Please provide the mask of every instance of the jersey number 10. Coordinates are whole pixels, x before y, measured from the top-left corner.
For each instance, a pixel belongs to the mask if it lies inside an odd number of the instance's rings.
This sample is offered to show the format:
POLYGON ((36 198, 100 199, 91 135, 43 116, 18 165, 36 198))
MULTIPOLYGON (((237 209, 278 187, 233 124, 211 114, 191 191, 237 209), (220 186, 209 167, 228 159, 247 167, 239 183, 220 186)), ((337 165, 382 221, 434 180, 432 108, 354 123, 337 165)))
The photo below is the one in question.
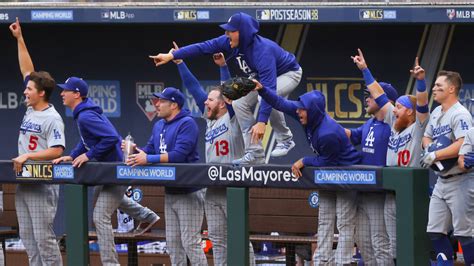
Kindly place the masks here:
POLYGON ((407 166, 409 164, 410 160, 410 151, 408 150, 403 150, 399 152, 398 153, 398 166, 407 166))

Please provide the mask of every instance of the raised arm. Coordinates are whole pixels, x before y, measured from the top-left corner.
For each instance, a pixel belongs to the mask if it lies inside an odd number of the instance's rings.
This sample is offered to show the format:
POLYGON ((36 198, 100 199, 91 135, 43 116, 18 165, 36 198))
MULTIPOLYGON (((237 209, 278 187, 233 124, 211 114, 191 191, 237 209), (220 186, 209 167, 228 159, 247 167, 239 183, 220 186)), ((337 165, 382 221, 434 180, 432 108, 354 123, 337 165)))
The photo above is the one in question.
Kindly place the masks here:
POLYGON ((419 60, 417 56, 416 58, 414 67, 411 71, 412 75, 416 80, 416 96, 417 102, 416 111, 416 116, 420 123, 424 123, 429 116, 428 97, 428 93, 426 87, 425 75, 425 71, 419 64, 419 60))
POLYGON ((17 39, 18 53, 18 58, 20 69, 24 80, 31 72, 35 71, 34 70, 34 66, 23 37, 21 27, 18 18, 16 18, 16 21, 9 26, 10 31, 11 31, 13 36, 17 39))
POLYGON ((375 100, 384 116, 384 118, 390 103, 388 98, 383 89, 380 85, 374 78, 369 70, 363 54, 361 50, 362 49, 358 49, 358 55, 351 57, 356 65, 362 72, 366 85, 371 95, 375 100))

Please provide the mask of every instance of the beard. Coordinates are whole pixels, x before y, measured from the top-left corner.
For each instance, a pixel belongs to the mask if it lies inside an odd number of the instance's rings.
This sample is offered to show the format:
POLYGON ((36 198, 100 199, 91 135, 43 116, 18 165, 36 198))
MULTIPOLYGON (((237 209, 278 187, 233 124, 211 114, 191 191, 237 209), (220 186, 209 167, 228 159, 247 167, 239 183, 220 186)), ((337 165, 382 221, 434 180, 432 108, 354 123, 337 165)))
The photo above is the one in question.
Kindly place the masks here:
POLYGON ((404 116, 399 116, 396 120, 394 125, 394 129, 398 132, 400 132, 404 130, 406 128, 411 124, 411 121, 410 116, 406 115, 404 116))
POLYGON ((219 112, 218 108, 212 108, 214 109, 210 109, 210 113, 209 113, 207 118, 210 120, 216 120, 217 118, 218 110, 219 112))

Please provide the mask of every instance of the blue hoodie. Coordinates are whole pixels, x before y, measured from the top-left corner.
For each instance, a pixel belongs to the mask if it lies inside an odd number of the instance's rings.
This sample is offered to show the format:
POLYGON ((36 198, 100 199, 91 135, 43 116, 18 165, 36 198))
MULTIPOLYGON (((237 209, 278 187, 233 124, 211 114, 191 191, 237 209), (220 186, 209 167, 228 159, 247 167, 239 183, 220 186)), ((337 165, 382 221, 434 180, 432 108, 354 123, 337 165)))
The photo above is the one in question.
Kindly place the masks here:
MULTIPOLYGON (((277 77, 287 72, 298 70, 300 67, 294 55, 286 51, 273 41, 258 35, 259 25, 255 19, 247 14, 241 12, 241 21, 239 27, 239 47, 231 49, 228 37, 224 35, 201 43, 198 43, 183 47, 173 53, 175 59, 185 59, 193 56, 207 54, 213 54, 219 52, 226 52, 230 53, 227 60, 240 56, 244 59, 250 70, 247 74, 256 73, 259 80, 265 88, 276 91, 277 83, 277 77)), ((259 111, 258 122, 267 122, 272 109, 268 102, 262 101, 259 111)))
MULTIPOLYGON (((168 121, 162 119, 156 122, 153 128, 151 136, 147 144, 143 149, 144 152, 148 154, 147 159, 148 163, 158 163, 160 160, 160 154, 168 153, 169 163, 196 163, 199 159, 197 150, 199 130, 198 126, 192 117, 190 111, 186 109, 182 109, 172 120, 168 121)), ((167 193, 178 194, 190 193, 198 190, 201 188, 184 188, 166 187, 165 190, 167 193)))
POLYGON ((285 113, 299 120, 296 110, 301 107, 307 111, 307 125, 304 127, 308 141, 313 151, 318 156, 307 156, 302 159, 305 166, 314 166, 318 167, 329 166, 344 166, 358 164, 360 161, 360 155, 350 142, 343 128, 325 112, 325 96, 320 92, 315 90, 304 94, 299 97, 299 101, 290 101, 277 95, 273 92, 264 88, 259 90, 259 94, 276 109, 285 113))
POLYGON ((123 156, 121 148, 121 138, 113 125, 103 113, 103 110, 90 99, 88 97, 73 109, 73 115, 78 127, 81 140, 71 152, 70 156, 74 159, 85 152, 89 160, 104 161, 102 162, 122 161, 123 156))

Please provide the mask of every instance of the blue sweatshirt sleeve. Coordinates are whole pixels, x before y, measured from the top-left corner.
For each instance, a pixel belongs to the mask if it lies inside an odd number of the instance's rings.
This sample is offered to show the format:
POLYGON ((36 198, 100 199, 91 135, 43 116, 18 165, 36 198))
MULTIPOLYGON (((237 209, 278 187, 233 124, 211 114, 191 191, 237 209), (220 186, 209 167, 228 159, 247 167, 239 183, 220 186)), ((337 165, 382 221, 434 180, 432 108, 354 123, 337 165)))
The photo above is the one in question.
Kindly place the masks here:
POLYGON ((231 78, 231 75, 229 69, 227 65, 225 65, 220 67, 220 76, 221 84, 225 82, 226 81, 231 78))
MULTIPOLYGON (((258 61, 257 70, 260 79, 260 83, 264 86, 263 87, 276 93, 277 89, 277 73, 275 57, 273 56, 266 56, 264 61, 260 60, 258 61)), ((272 109, 269 103, 264 99, 262 99, 260 107, 257 122, 262 122, 267 123, 272 109)))
POLYGON ((270 109, 272 107, 277 110, 281 111, 289 115, 298 120, 299 118, 296 113, 297 109, 298 109, 296 104, 295 101, 288 100, 282 97, 277 95, 275 91, 271 91, 265 87, 258 91, 260 96, 262 97, 262 103, 264 99, 267 103, 270 103, 270 109))
POLYGON ((116 133, 114 128, 105 126, 103 121, 99 115, 86 113, 78 118, 83 121, 80 122, 82 130, 89 132, 90 135, 98 139, 98 142, 85 153, 89 159, 97 159, 102 157, 108 153, 113 149, 115 149, 115 146, 120 140, 119 136, 116 133))
POLYGON ((219 36, 219 37, 199 43, 197 43, 182 47, 179 50, 172 52, 174 59, 185 59, 199 55, 212 54, 219 52, 227 52, 231 51, 231 49, 228 37, 224 35, 219 36))
POLYGON ((199 132, 199 130, 195 122, 190 119, 183 123, 178 130, 175 144, 174 149, 168 152, 168 159, 170 163, 180 163, 185 162, 187 156, 191 153, 196 149, 199 132))
POLYGON ((205 107, 204 103, 207 99, 207 95, 205 91, 197 79, 190 71, 185 63, 184 62, 182 63, 177 65, 181 78, 182 79, 185 86, 192 95, 194 97, 195 101, 202 113, 204 113, 205 109, 205 107))
POLYGON ((73 150, 71 151, 70 156, 74 159, 80 155, 86 152, 87 152, 84 145, 82 141, 79 141, 73 150))
POLYGON ((351 133, 350 140, 353 145, 357 145, 361 143, 362 137, 362 130, 363 126, 361 126, 359 127, 354 129, 350 129, 351 133))
POLYGON ((149 139, 146 145, 147 146, 142 147, 141 149, 147 154, 156 154, 156 152, 154 148, 154 144, 153 140, 154 138, 153 134, 152 134, 149 139))
POLYGON ((319 156, 307 156, 303 158, 303 162, 304 166, 313 166, 317 167, 330 166, 338 166, 338 161, 339 147, 342 145, 336 135, 327 135, 319 140, 319 143, 321 143, 321 147, 319 152, 319 156))

